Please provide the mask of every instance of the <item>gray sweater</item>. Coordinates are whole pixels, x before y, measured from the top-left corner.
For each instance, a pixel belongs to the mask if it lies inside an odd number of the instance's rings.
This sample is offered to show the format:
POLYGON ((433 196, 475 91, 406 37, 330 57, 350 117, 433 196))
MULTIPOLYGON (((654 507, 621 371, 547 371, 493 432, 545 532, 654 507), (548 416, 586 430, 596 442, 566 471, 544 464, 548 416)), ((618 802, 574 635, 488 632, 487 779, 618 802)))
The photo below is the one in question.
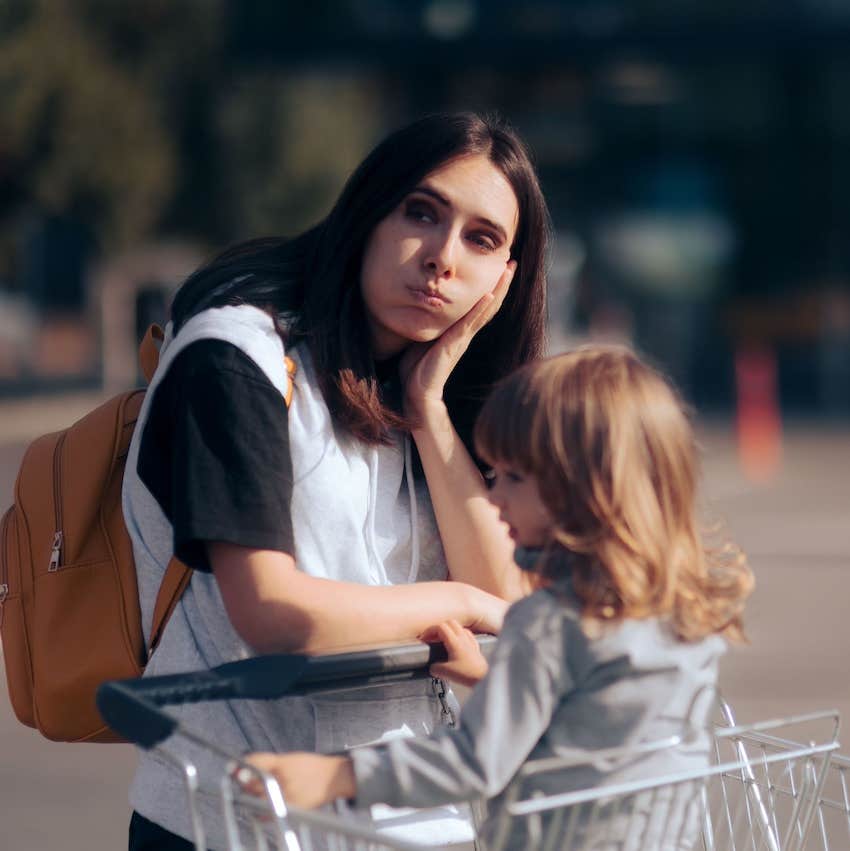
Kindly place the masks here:
MULTIPOLYGON (((476 686, 463 709, 458 729, 441 729, 428 737, 396 741, 379 747, 352 750, 359 806, 381 801, 397 806, 429 807, 441 802, 489 797, 491 817, 481 831, 485 838, 492 834, 502 792, 525 761, 572 754, 660 739, 681 732, 686 717, 699 726, 705 724, 713 696, 711 687, 716 683, 718 660, 725 644, 717 635, 695 643, 679 642, 659 620, 626 620, 591 640, 581 627, 577 599, 568 591, 541 590, 511 606, 492 657, 488 675, 476 686)), ((708 763, 708 738, 689 746, 605 770, 584 765, 541 778, 535 787, 544 793, 562 792, 700 768, 708 763)), ((524 848, 522 836, 514 835, 509 847, 524 848)))

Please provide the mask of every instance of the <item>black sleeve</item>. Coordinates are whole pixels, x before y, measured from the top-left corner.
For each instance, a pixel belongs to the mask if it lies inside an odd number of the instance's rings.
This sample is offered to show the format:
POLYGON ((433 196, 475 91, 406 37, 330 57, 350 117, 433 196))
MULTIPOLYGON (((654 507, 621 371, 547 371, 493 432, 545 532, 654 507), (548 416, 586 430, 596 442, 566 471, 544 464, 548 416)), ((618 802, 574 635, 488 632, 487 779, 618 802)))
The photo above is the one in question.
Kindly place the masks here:
POLYGON ((219 340, 204 340, 192 343, 179 353, 156 390, 141 439, 137 472, 173 526, 175 556, 194 569, 209 570, 205 541, 223 541, 256 548, 294 553, 290 506, 292 487, 292 466, 289 444, 287 409, 283 398, 259 367, 234 345, 219 340))

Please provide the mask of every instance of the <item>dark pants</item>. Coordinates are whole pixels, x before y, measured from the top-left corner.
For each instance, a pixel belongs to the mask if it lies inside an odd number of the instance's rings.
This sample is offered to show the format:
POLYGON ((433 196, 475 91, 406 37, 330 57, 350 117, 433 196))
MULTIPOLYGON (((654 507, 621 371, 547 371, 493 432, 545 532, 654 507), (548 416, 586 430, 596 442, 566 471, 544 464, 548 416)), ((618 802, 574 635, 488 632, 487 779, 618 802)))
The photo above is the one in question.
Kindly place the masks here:
POLYGON ((129 851, 194 851, 194 844, 170 832, 150 821, 134 811, 131 818, 129 830, 129 851))

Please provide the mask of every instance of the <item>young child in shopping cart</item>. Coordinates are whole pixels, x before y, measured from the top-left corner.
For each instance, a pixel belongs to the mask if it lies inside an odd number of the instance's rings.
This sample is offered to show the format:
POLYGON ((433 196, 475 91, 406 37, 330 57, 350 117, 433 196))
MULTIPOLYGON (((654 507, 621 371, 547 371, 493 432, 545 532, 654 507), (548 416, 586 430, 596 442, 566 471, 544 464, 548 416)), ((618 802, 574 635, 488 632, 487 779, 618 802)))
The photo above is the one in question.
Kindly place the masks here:
MULTIPOLYGON (((592 346, 526 366, 498 384, 480 414, 474 435, 479 453, 492 468, 490 498, 515 539, 517 562, 527 568, 532 593, 512 606, 489 662, 484 659, 473 636, 454 621, 438 625, 428 638, 445 642, 449 660, 432 668, 434 675, 474 686, 457 728, 442 728, 427 737, 406 738, 337 755, 260 753, 249 756, 249 762, 276 777, 288 802, 309 809, 338 798, 352 799, 358 807, 382 802, 397 806, 427 807, 444 802, 499 797, 526 761, 659 740, 707 724, 724 639, 742 639, 741 611, 753 581, 742 554, 730 545, 712 551, 701 541, 696 514, 698 466, 694 435, 682 405, 667 381, 624 348, 592 346)), ((539 780, 543 792, 560 792, 702 767, 708 762, 708 735, 625 765, 576 767, 539 780)), ((246 789, 259 793, 259 783, 245 779, 246 789)))

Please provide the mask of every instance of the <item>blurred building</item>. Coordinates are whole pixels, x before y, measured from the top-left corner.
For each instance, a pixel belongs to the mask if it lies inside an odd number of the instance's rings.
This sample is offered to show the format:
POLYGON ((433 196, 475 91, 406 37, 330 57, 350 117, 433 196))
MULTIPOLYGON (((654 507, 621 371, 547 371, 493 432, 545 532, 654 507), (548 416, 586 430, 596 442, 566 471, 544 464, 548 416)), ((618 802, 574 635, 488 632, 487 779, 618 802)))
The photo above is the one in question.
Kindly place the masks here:
MULTIPOLYGON (((129 138, 125 183, 99 183, 119 199, 150 178, 148 195, 127 200, 146 216, 115 223, 122 204, 86 201, 95 193, 80 168, 80 192, 66 194, 64 209, 46 209, 39 158, 0 146, 0 190, 10 190, 0 209, 0 287, 35 329, 61 303, 63 316, 75 310, 96 344, 88 381, 103 381, 100 311, 90 301, 103 295, 85 274, 82 289, 70 271, 87 257, 89 270, 132 247, 184 240, 196 246, 199 257, 228 242, 255 235, 293 232, 319 219, 358 160, 386 131, 426 111, 463 108, 499 110, 527 137, 537 159, 557 234, 552 270, 552 338, 558 347, 597 338, 627 339, 667 370, 701 409, 731 409, 736 400, 735 361, 755 349, 775 363, 775 389, 787 413, 850 417, 850 101, 850 3, 837 0, 736 3, 708 0, 322 0, 307 5, 266 0, 122 6, 68 0, 75 39, 98 46, 98 62, 112 62, 122 98, 135 97, 140 129, 161 121, 160 135, 115 129, 114 139, 129 138), (71 222, 94 239, 76 242, 47 227, 25 247, 1 233, 21 230, 22 210, 34 210, 45 221, 71 222), (70 258, 67 284, 56 283, 39 264, 38 255, 70 258)), ((11 331, 0 322, 0 393, 49 385, 11 331)), ((140 268, 124 327, 134 330, 163 310, 176 281, 154 281, 140 268)), ((0 38, 12 43, 24 33, 39 32, 39 4, 19 1, 0 20, 0 38)))

